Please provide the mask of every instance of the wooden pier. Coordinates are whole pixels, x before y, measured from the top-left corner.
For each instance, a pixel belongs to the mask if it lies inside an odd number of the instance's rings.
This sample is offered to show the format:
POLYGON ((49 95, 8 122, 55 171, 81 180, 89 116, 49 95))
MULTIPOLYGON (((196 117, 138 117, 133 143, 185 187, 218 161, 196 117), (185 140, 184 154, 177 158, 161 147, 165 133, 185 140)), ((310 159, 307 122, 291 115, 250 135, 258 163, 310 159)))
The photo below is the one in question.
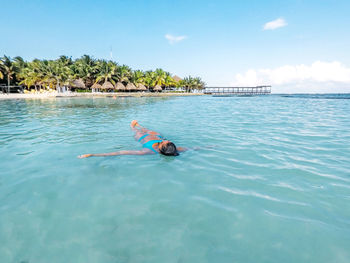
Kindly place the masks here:
POLYGON ((256 86, 254 87, 206 87, 204 91, 205 94, 210 94, 214 96, 250 96, 263 95, 267 95, 271 93, 271 86, 256 86))

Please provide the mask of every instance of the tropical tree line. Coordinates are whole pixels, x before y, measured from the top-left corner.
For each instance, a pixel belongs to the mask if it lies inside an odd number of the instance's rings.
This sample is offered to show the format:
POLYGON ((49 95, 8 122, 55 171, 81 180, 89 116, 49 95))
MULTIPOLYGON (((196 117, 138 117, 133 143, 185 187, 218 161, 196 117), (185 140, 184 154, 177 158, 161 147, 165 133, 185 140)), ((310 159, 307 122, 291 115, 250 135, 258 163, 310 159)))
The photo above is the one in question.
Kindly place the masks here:
POLYGON ((172 87, 182 87, 188 92, 198 89, 204 89, 205 83, 198 77, 186 77, 183 79, 174 78, 170 73, 160 69, 146 71, 138 70, 133 70, 126 65, 122 65, 110 60, 96 59, 88 55, 84 55, 74 60, 70 57, 66 56, 61 56, 55 60, 45 60, 35 59, 31 61, 26 61, 19 56, 12 58, 4 55, 0 60, 0 80, 8 86, 13 85, 20 85, 24 86, 28 89, 57 89, 61 87, 72 87, 75 81, 82 81, 87 89, 97 83, 102 84, 108 82, 115 86, 119 81, 124 85, 131 83, 136 86, 141 84, 150 89, 160 85, 161 88, 172 87))

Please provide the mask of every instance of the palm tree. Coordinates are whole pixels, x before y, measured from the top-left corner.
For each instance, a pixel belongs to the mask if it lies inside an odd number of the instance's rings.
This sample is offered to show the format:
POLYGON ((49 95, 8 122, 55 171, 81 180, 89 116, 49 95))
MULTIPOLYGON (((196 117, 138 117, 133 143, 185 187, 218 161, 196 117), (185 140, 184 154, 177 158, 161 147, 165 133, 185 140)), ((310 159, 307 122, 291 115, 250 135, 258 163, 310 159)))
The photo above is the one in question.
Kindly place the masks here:
POLYGON ((88 55, 83 55, 82 57, 78 59, 73 63, 72 67, 74 78, 78 78, 83 80, 86 86, 90 86, 93 84, 97 70, 96 64, 96 60, 91 57, 88 55))
POLYGON ((33 72, 31 68, 28 67, 21 70, 20 73, 17 74, 18 78, 19 79, 21 80, 19 84, 21 84, 25 85, 28 89, 32 86, 33 86, 35 82, 32 74, 33 72))
POLYGON ((17 68, 15 63, 13 63, 13 60, 9 57, 5 55, 0 59, 2 63, 1 62, 2 73, 3 71, 5 76, 6 74, 7 78, 7 82, 8 86, 10 86, 10 82, 13 78, 16 72, 17 72, 17 68))
POLYGON ((166 72, 163 70, 158 68, 158 69, 155 70, 155 77, 154 82, 155 80, 155 85, 163 86, 165 84, 166 78, 166 72))
POLYGON ((139 70, 135 70, 133 73, 132 71, 131 82, 137 86, 137 84, 141 84, 144 85, 145 83, 145 73, 143 71, 139 70))
POLYGON ((59 59, 55 61, 56 77, 59 83, 65 86, 70 84, 74 79, 73 77, 73 73, 72 68, 73 62, 71 58, 66 56, 60 56, 60 58, 59 59))
POLYGON ((130 82, 132 78, 132 72, 131 68, 126 65, 122 65, 117 68, 116 75, 116 80, 119 82, 123 82, 121 83, 126 84, 130 82))
POLYGON ((194 78, 191 76, 187 76, 189 77, 185 77, 182 82, 183 82, 183 86, 185 87, 186 92, 190 92, 196 88, 196 84, 194 78))
POLYGON ((3 63, 1 59, 0 61, 0 79, 3 79, 4 76, 2 71, 3 69, 2 64, 3 66, 3 63))
POLYGON ((195 87, 195 88, 200 90, 204 89, 205 85, 205 82, 202 81, 200 77, 197 77, 193 79, 195 87))
POLYGON ((190 92, 194 90, 195 89, 203 89, 205 85, 205 83, 199 77, 195 78, 188 76, 189 77, 185 77, 180 83, 184 88, 185 86, 186 92, 190 92))
POLYGON ((52 89, 55 85, 58 90, 61 86, 70 85, 75 80, 82 79, 86 86, 90 86, 94 83, 103 82, 103 83, 110 82, 115 85, 118 81, 125 85, 131 82, 136 85, 142 84, 149 88, 157 86, 166 87, 183 86, 188 92, 196 89, 200 89, 204 88, 205 84, 200 78, 194 78, 190 76, 185 78, 181 81, 175 81, 171 74, 159 68, 154 71, 150 70, 145 72, 138 70, 133 71, 131 68, 125 65, 119 66, 116 62, 103 60, 96 60, 88 55, 84 55, 73 62, 72 57, 62 56, 55 60, 43 60, 35 59, 30 62, 26 62, 22 57, 16 57, 13 59, 4 55, 0 60, 0 79, 7 78, 7 85, 10 86, 11 82, 25 85, 29 89, 33 86, 36 88, 49 85, 52 89))
POLYGON ((23 83, 21 84, 29 83, 33 83, 34 84, 31 84, 35 86, 35 90, 37 90, 37 86, 41 87, 42 86, 49 83, 47 80, 47 73, 49 66, 48 67, 48 62, 49 61, 45 60, 34 59, 32 62, 28 63, 28 69, 26 69, 26 73, 23 73, 22 80, 23 78, 23 83), (24 79, 28 77, 29 79, 27 80, 24 79), (25 76, 27 72, 28 76, 25 76))
POLYGON ((102 79, 104 83, 108 81, 110 81, 114 86, 115 84, 115 80, 114 80, 116 76, 117 65, 115 62, 102 60, 98 60, 97 63, 97 70, 96 79, 95 83, 99 83, 102 79))
POLYGON ((15 78, 18 83, 19 81, 19 84, 23 84, 27 86, 28 88, 31 86, 32 82, 28 80, 31 78, 29 77, 30 73, 30 71, 28 67, 28 63, 25 61, 24 61, 22 57, 20 57, 18 56, 13 59, 13 63, 15 64, 16 69, 16 73, 15 78))
POLYGON ((19 80, 21 80, 19 84, 22 84, 26 86, 29 90, 31 86, 34 86, 36 91, 38 86, 42 86, 44 77, 42 69, 43 69, 42 65, 42 61, 36 59, 31 62, 27 63, 25 67, 17 74, 19 80))
POLYGON ((18 56, 17 56, 13 59, 13 63, 17 66, 16 67, 19 72, 20 70, 25 68, 26 66, 27 68, 28 63, 25 61, 24 60, 22 57, 18 56))
POLYGON ((180 81, 181 86, 184 87, 186 92, 190 91, 189 90, 190 85, 192 77, 191 79, 191 76, 190 76, 188 77, 182 78, 184 79, 180 81))
POLYGON ((175 87, 177 83, 176 82, 172 77, 170 73, 169 72, 165 72, 165 78, 164 83, 165 87, 175 87))
POLYGON ((57 60, 44 60, 40 65, 40 69, 41 73, 40 75, 42 84, 47 84, 52 87, 52 86, 56 86, 57 91, 61 86, 62 85, 69 85, 73 78, 72 75, 72 71, 70 67, 69 68, 70 63, 70 59, 65 59, 67 58, 63 56, 57 60))
POLYGON ((55 85, 57 89, 58 87, 58 83, 56 77, 56 72, 57 70, 55 68, 54 61, 50 60, 45 60, 41 61, 35 65, 34 65, 40 73, 39 72, 40 84, 49 85, 52 89, 55 85))
POLYGON ((146 71, 145 74, 145 84, 148 88, 156 86, 155 81, 155 72, 151 71, 146 71))
POLYGON ((72 59, 70 58, 72 57, 65 56, 63 55, 59 57, 56 61, 57 61, 59 65, 65 66, 69 66, 68 67, 72 65, 73 63, 72 59))

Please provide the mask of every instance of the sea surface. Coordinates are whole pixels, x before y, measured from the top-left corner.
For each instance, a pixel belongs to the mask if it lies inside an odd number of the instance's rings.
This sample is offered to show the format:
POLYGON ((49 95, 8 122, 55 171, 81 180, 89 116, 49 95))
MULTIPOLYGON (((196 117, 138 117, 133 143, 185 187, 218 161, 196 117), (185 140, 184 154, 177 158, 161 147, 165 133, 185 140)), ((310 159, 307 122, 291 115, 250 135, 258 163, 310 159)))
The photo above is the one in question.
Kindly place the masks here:
POLYGON ((257 97, 213 97, 209 96, 158 98, 72 98, 12 100, 0 100, 0 263, 111 262, 231 262, 253 263, 260 262, 350 263, 350 95, 272 95, 257 97), (159 132, 179 146, 191 148, 177 157, 167 157, 158 155, 106 157, 78 159, 77 155, 88 153, 100 153, 142 148, 134 139, 129 124, 135 119, 144 126, 159 132))

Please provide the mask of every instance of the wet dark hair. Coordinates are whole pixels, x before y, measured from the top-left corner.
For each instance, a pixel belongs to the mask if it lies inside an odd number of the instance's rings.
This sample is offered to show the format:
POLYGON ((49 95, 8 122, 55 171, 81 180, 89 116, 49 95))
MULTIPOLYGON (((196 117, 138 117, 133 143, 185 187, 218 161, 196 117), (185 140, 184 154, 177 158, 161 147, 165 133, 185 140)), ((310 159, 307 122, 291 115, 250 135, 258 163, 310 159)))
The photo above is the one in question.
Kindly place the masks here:
POLYGON ((169 142, 167 143, 161 147, 159 149, 160 153, 167 156, 177 156, 180 154, 177 151, 175 144, 171 142, 169 142))

